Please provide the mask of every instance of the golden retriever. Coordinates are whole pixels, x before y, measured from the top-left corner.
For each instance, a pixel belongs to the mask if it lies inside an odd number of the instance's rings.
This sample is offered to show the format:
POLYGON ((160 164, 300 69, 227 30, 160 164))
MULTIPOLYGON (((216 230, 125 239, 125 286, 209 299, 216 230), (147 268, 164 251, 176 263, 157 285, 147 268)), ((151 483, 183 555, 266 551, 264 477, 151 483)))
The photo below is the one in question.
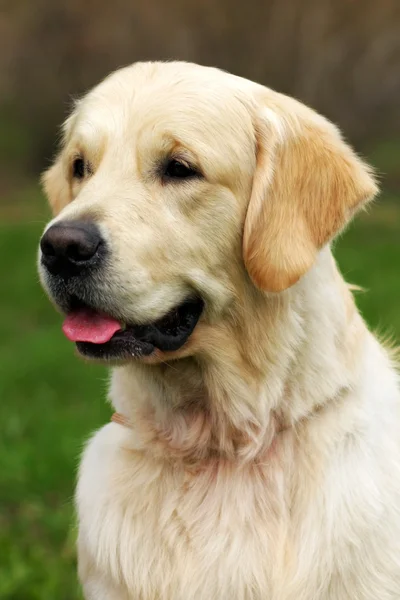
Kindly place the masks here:
POLYGON ((44 186, 55 215, 42 236, 39 255, 41 280, 54 303, 65 315, 63 331, 85 357, 109 362, 113 366, 110 397, 117 414, 89 440, 81 462, 77 492, 79 575, 88 600, 400 600, 400 399, 398 378, 389 353, 369 332, 331 255, 330 242, 378 191, 370 171, 343 140, 336 127, 303 104, 257 84, 215 69, 181 62, 138 63, 113 73, 78 103, 65 124, 61 153, 44 176, 44 186))

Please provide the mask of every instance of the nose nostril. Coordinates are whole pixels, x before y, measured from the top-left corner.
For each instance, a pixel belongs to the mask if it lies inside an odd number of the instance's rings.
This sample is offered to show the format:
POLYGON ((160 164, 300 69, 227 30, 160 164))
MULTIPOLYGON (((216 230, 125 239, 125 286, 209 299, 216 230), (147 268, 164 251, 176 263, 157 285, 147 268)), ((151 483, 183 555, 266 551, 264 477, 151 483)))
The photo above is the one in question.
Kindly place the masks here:
POLYGON ((82 252, 83 248, 79 245, 76 243, 70 243, 66 249, 66 257, 70 260, 77 262, 83 260, 84 258, 84 253, 82 252))
POLYGON ((81 262, 86 261, 93 257, 98 249, 99 243, 92 243, 80 241, 69 244, 66 250, 66 256, 70 261, 77 262, 81 262))
POLYGON ((40 247, 43 254, 48 257, 52 257, 56 256, 56 253, 53 245, 48 241, 44 238, 43 237, 40 243, 40 247))

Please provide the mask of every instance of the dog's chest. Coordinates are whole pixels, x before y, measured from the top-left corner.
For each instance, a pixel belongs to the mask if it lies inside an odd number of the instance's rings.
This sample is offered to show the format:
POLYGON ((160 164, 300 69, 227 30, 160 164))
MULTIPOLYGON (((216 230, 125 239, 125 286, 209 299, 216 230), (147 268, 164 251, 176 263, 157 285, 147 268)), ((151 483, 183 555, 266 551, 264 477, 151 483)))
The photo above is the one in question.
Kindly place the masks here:
MULTIPOLYGON (((80 571, 83 579, 97 573, 110 584, 126 590, 125 595, 115 594, 117 599, 155 600, 308 600, 312 597, 342 598, 336 595, 315 596, 323 581, 327 582, 328 564, 320 560, 325 548, 332 547, 317 503, 309 502, 293 511, 293 493, 275 456, 269 464, 256 464, 244 467, 212 460, 199 470, 193 471, 158 461, 153 461, 141 453, 126 448, 121 427, 109 424, 99 432, 88 446, 82 463, 77 494, 81 550, 85 556, 85 572, 80 571)), ((340 537, 339 529, 335 528, 334 535, 339 556, 342 550, 337 541, 340 537)), ((306 490, 312 484, 303 479, 301 484, 306 490)))
POLYGON ((88 446, 82 465, 77 494, 77 505, 80 524, 80 538, 87 554, 98 570, 124 585, 135 599, 208 600, 212 599, 263 600, 271 593, 273 582, 290 558, 288 523, 287 506, 281 472, 258 465, 242 468, 216 460, 208 462, 199 469, 191 470, 151 461, 142 454, 127 450, 116 450, 113 441, 116 432, 111 424, 99 432, 88 446))

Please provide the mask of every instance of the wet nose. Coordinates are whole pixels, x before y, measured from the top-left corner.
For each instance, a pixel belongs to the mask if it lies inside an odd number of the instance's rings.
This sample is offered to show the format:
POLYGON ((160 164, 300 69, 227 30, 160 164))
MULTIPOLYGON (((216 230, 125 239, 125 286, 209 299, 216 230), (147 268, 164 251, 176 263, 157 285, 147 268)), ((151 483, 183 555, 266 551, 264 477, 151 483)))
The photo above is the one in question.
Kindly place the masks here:
POLYGON ((68 276, 79 274, 82 270, 92 266, 98 257, 100 248, 103 242, 99 229, 93 222, 87 221, 64 221, 52 225, 44 234, 41 239, 40 244, 42 255, 41 259, 43 264, 49 272, 55 275, 68 276))

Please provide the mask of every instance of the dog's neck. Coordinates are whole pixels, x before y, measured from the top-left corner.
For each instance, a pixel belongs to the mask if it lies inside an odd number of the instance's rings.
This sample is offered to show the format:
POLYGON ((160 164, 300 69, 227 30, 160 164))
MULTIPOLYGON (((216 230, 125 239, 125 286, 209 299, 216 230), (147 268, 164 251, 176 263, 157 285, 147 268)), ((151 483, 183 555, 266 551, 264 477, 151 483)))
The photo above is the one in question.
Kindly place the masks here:
POLYGON ((337 270, 328 248, 320 256, 315 266, 301 282, 283 294, 268 296, 255 291, 243 293, 237 307, 223 324, 199 328, 197 343, 202 350, 194 356, 156 365, 146 365, 139 363, 115 369, 112 382, 111 397, 115 409, 127 417, 136 431, 139 445, 162 456, 195 462, 213 456, 246 461, 265 456, 278 432, 302 422, 355 384, 362 332, 365 327, 355 307, 352 296, 337 270))

